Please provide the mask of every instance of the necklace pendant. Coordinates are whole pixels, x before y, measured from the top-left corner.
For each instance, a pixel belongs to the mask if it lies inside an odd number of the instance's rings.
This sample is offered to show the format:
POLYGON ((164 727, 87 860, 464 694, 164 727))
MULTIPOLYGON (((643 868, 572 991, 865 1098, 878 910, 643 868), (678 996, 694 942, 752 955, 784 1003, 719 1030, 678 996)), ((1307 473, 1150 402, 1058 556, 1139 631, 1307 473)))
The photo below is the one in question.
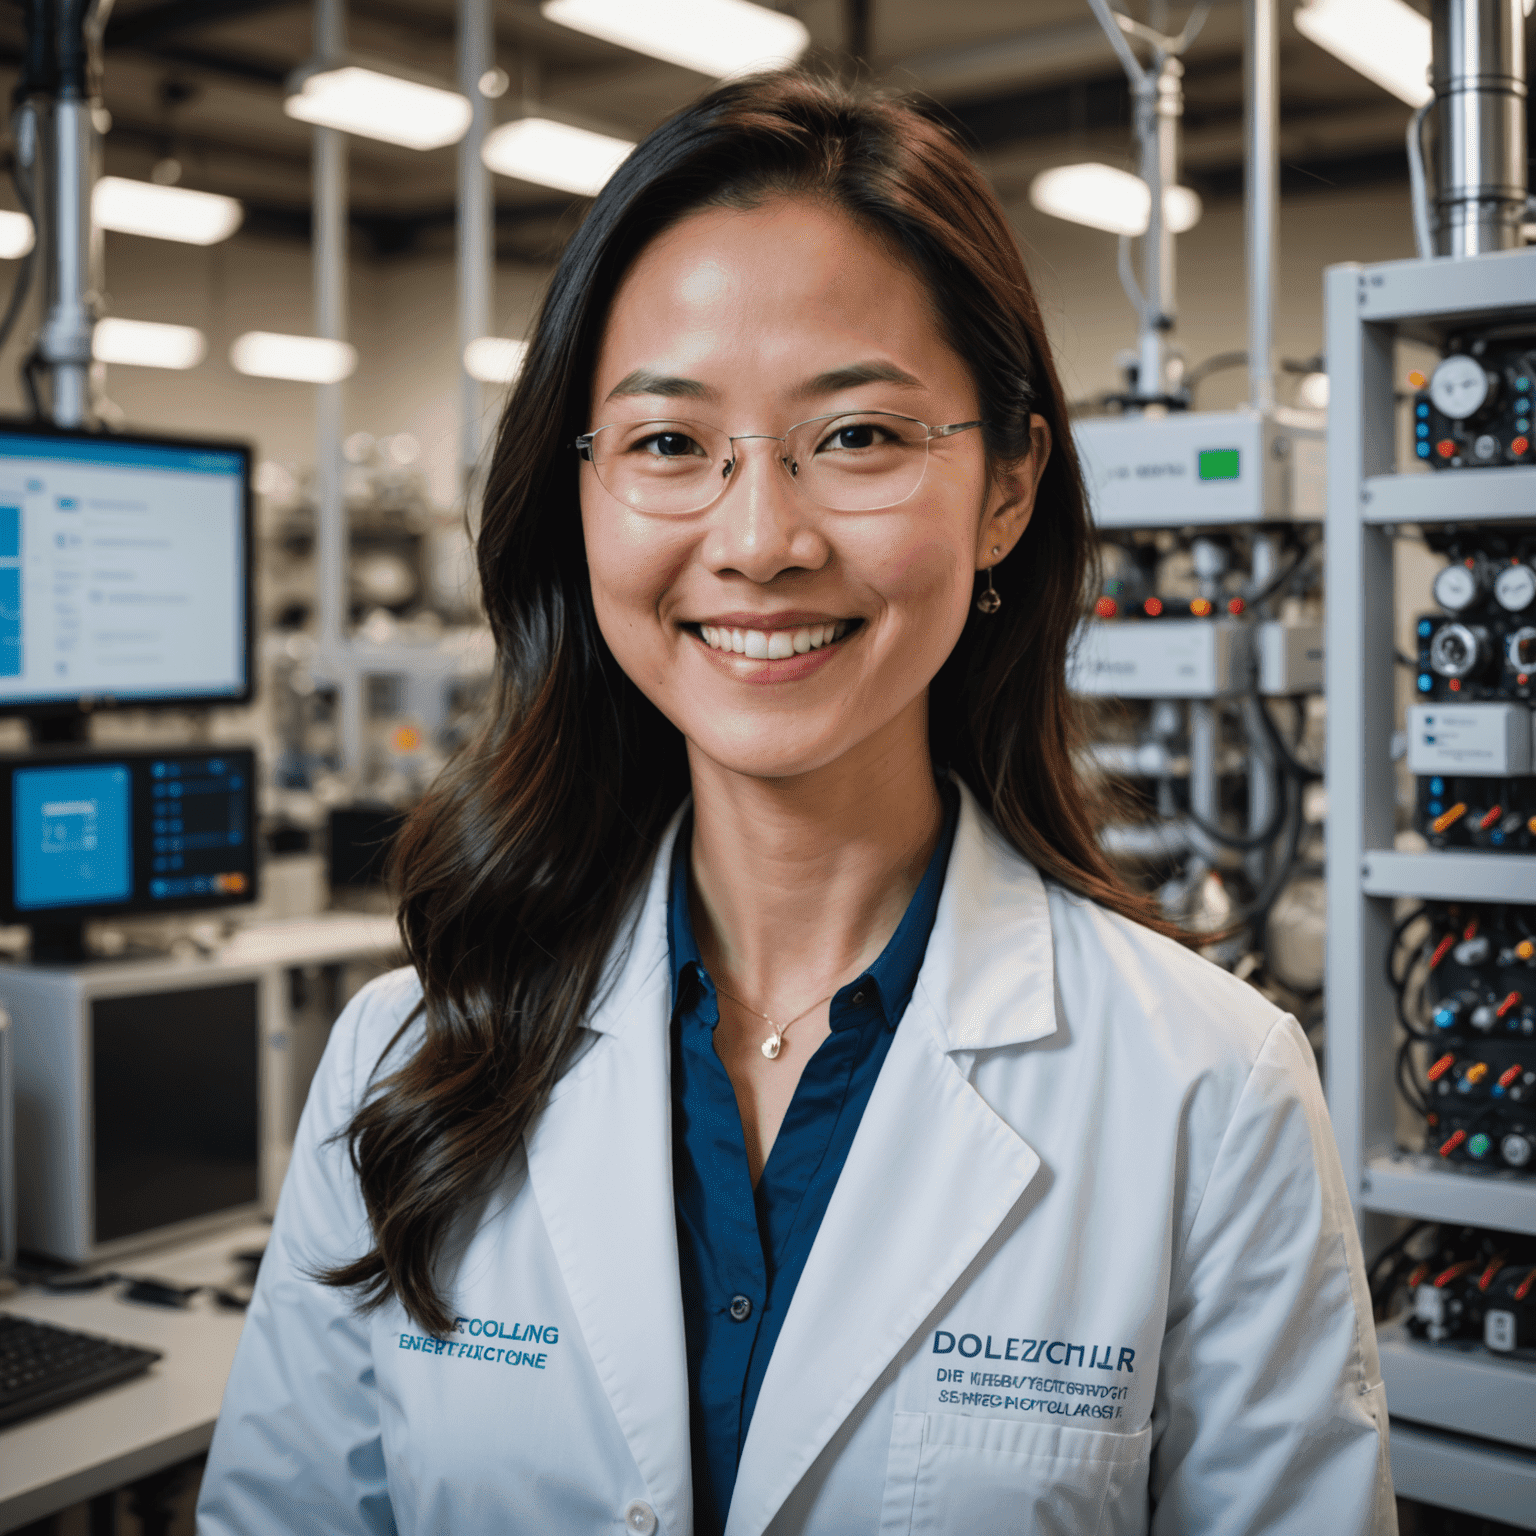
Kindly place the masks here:
POLYGON ((777 1032, 764 1040, 760 1048, 763 1055, 770 1060, 775 1059, 780 1055, 782 1036, 777 1032))

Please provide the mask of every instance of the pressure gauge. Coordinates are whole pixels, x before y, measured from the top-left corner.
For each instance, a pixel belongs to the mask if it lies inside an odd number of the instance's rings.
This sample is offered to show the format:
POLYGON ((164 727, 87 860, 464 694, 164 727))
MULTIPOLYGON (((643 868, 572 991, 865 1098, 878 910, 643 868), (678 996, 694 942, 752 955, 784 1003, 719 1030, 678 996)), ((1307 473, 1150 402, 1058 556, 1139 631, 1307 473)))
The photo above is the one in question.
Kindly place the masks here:
POLYGON ((1510 667, 1518 673, 1529 674, 1536 671, 1536 627, 1523 626, 1508 636, 1506 642, 1506 658, 1510 667))
POLYGON ((1452 420, 1461 421, 1472 417, 1486 404, 1492 391, 1493 381, 1480 363, 1463 353, 1446 357, 1436 369, 1430 381, 1429 391, 1432 402, 1441 413, 1452 420))
POLYGON ((1452 679, 1465 678, 1477 670, 1487 658, 1486 632, 1457 623, 1443 625, 1435 634, 1431 642, 1429 659, 1432 670, 1440 676, 1452 679))
POLYGON ((1494 586, 1495 600, 1506 610, 1513 613, 1522 612, 1536 602, 1536 570, 1525 564, 1518 563, 1505 566, 1497 575, 1494 586))
POLYGON ((1447 565, 1435 577, 1432 590, 1435 601, 1447 612, 1460 613, 1472 606, 1481 595, 1483 584, 1476 569, 1459 562, 1447 565))

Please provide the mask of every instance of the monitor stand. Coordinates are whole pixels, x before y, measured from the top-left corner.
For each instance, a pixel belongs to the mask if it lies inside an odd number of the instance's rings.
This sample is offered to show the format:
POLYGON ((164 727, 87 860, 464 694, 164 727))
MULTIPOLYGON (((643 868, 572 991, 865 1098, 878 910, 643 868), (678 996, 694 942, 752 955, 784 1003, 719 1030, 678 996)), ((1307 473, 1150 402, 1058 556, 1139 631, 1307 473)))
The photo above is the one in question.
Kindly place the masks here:
POLYGON ((35 964, 80 964, 89 958, 85 943, 83 921, 58 921, 29 923, 30 940, 30 959, 35 964))

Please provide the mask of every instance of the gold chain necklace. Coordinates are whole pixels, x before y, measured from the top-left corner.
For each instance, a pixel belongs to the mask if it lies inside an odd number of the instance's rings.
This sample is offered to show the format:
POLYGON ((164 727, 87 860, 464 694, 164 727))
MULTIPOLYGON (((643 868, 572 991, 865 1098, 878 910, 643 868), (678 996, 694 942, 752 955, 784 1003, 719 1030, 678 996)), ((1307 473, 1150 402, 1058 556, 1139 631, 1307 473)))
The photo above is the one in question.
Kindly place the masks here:
POLYGON ((804 1010, 782 1025, 778 1024, 766 1014, 746 1003, 715 981, 716 991, 769 1024, 774 1033, 762 1041, 760 1049, 765 1058, 772 1060, 777 1058, 781 1051, 783 1036, 788 1029, 835 996, 838 989, 804 1010))

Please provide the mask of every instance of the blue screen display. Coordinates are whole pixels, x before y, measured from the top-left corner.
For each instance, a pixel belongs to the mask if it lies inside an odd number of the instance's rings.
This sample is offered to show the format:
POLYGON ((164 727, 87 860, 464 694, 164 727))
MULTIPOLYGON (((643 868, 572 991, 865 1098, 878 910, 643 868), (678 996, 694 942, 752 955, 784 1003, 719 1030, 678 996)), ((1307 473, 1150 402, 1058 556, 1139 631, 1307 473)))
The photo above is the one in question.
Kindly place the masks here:
POLYGON ((127 763, 17 769, 13 781, 14 905, 19 910, 99 905, 129 899, 132 890, 131 773, 127 763))

